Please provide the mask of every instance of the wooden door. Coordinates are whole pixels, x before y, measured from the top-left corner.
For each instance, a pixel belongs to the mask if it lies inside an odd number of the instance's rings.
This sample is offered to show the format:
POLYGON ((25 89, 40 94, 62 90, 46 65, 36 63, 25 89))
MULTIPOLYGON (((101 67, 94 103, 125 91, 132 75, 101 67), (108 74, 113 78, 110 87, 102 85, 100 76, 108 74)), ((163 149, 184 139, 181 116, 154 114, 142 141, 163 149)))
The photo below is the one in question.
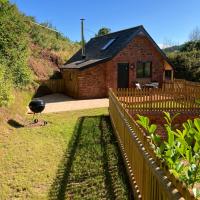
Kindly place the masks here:
POLYGON ((118 88, 128 88, 129 84, 129 64, 127 63, 119 63, 118 66, 118 75, 117 84, 118 88))

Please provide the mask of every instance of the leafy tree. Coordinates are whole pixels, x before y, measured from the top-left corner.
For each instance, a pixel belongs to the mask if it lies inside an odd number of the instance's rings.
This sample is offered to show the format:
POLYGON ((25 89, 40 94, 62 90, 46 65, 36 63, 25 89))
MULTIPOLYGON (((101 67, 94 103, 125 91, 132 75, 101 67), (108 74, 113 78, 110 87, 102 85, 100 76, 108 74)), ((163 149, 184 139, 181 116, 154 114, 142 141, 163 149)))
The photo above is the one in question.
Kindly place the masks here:
POLYGON ((175 78, 179 78, 188 80, 193 81, 200 81, 200 51, 192 51, 190 52, 179 52, 168 54, 168 56, 175 69, 175 78))
POLYGON ((184 44, 182 46, 180 50, 182 52, 198 51, 200 51, 200 40, 194 40, 196 41, 191 41, 187 42, 184 44))
POLYGON ((175 69, 175 78, 188 79, 186 80, 195 81, 200 81, 200 40, 195 40, 197 41, 191 41, 184 43, 186 44, 181 45, 180 51, 175 51, 171 53, 168 53, 168 56, 175 69))
POLYGON ((110 28, 102 27, 103 28, 99 29, 98 33, 95 35, 96 37, 105 35, 111 32, 111 29, 110 28))

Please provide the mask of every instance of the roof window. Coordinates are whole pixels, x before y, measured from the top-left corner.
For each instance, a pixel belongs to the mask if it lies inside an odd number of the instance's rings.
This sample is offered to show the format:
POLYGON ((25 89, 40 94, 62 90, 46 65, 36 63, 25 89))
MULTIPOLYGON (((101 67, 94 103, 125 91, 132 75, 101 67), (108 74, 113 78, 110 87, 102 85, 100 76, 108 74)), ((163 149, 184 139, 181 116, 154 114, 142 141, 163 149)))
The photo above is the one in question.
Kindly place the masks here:
POLYGON ((115 38, 113 38, 109 40, 101 49, 102 50, 104 50, 108 48, 115 40, 115 38))
POLYGON ((89 60, 87 59, 83 59, 85 60, 80 60, 75 63, 77 65, 81 64, 89 60))

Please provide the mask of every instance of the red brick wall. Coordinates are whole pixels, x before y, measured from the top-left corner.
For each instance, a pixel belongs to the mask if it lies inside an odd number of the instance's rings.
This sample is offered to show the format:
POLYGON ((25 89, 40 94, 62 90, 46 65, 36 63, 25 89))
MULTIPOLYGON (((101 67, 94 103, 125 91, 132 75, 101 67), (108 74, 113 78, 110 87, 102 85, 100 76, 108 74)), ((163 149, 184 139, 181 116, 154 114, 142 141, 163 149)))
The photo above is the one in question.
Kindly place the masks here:
MULTIPOLYGON (((150 41, 146 37, 142 36, 137 36, 128 45, 111 60, 105 63, 99 64, 93 67, 89 67, 83 70, 76 71, 77 75, 76 81, 72 84, 68 86, 68 90, 73 91, 78 90, 70 93, 76 94, 77 98, 97 98, 104 97, 108 95, 108 88, 117 88, 117 63, 129 63, 129 66, 134 66, 129 68, 129 87, 133 87, 136 80, 136 63, 139 61, 152 61, 152 78, 145 81, 157 81, 161 83, 163 78, 164 65, 164 61, 160 54, 150 41), (76 82, 77 86, 73 86, 74 89, 69 89, 76 82)), ((142 79, 143 82, 146 79, 142 79)))
POLYGON ((63 73, 63 77, 65 80, 65 93, 70 96, 81 99, 94 98, 98 98, 105 97, 107 94, 106 85, 105 87, 106 82, 105 77, 106 79, 105 71, 106 67, 106 63, 102 63, 104 64, 99 64, 94 67, 90 67, 86 69, 82 70, 66 69, 61 73, 63 73))
MULTIPOLYGON (((142 36, 136 36, 138 37, 134 38, 132 42, 128 44, 128 46, 121 51, 118 55, 113 58, 113 62, 117 67, 117 63, 124 62, 130 63, 128 64, 130 65, 128 66, 133 66, 132 69, 129 67, 129 88, 130 87, 134 86, 134 82, 137 81, 157 81, 161 83, 163 78, 164 65, 164 61, 162 57, 158 51, 151 42, 146 37, 142 36), (143 61, 143 62, 147 61, 151 61, 152 63, 152 78, 150 79, 136 79, 136 65, 138 61, 143 61)), ((117 79, 117 72, 115 78, 117 79)))
POLYGON ((106 90, 108 90, 108 88, 117 88, 117 67, 118 63, 129 63, 129 88, 134 86, 134 82, 139 81, 146 82, 153 81, 157 81, 160 83, 162 83, 164 67, 164 61, 162 57, 158 51, 154 46, 146 37, 142 36, 137 36, 129 44, 110 61, 109 60, 106 64, 106 90), (152 78, 150 79, 136 79, 136 65, 138 61, 151 61, 152 63, 152 78))
POLYGON ((106 63, 102 63, 104 64, 99 64, 94 67, 90 67, 87 69, 81 71, 78 78, 79 82, 79 98, 83 98, 81 99, 88 98, 98 98, 105 97, 107 93, 105 85, 106 81, 106 73, 105 71, 106 67, 106 63))

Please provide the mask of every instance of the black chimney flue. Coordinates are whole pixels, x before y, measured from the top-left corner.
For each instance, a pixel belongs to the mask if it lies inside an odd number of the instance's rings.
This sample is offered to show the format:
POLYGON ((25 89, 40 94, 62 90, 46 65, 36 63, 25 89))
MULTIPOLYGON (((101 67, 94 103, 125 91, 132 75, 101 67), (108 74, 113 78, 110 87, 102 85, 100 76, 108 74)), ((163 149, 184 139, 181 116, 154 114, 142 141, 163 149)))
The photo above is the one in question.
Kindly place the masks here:
POLYGON ((84 32, 84 20, 86 20, 82 18, 81 20, 80 18, 81 22, 81 37, 82 51, 82 59, 85 59, 86 58, 85 51, 85 45, 84 32))

